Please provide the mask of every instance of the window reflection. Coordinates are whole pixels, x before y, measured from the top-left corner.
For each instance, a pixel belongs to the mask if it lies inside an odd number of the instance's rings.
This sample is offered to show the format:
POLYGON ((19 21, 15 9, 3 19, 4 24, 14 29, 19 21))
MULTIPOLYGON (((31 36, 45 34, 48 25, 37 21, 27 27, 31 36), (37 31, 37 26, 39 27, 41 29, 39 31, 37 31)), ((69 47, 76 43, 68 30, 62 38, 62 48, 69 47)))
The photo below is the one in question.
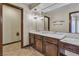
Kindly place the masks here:
POLYGON ((69 16, 71 17, 70 22, 70 32, 73 33, 79 33, 79 13, 73 13, 69 16))

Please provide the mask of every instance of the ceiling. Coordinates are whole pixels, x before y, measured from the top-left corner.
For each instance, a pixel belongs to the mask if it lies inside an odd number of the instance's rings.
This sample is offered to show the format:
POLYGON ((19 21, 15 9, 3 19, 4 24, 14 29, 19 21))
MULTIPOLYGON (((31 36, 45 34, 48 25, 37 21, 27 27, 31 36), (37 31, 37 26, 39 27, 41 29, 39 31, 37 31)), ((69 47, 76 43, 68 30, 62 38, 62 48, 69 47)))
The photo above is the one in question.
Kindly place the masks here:
POLYGON ((26 5, 31 9, 32 9, 40 4, 41 3, 23 3, 26 5))
POLYGON ((23 4, 27 5, 32 12, 41 12, 46 13, 50 11, 52 11, 56 9, 70 4, 71 3, 25 3, 23 4))
POLYGON ((71 3, 41 3, 37 5, 33 8, 32 9, 31 11, 36 12, 44 12, 44 13, 55 10, 56 9, 70 4, 71 3))

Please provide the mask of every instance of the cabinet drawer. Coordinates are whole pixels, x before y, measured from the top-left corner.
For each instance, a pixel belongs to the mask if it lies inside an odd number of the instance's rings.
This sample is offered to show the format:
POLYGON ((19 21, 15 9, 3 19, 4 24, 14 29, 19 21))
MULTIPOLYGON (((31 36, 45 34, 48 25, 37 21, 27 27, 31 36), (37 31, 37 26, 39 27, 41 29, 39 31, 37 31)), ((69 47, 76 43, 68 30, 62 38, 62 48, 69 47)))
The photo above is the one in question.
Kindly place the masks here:
POLYGON ((45 41, 55 44, 57 44, 58 40, 56 39, 51 38, 47 37, 46 36, 45 41))
POLYGON ((35 38, 30 36, 29 39, 33 39, 35 38))
POLYGON ((29 34, 29 38, 34 38, 34 34, 30 33, 29 34))
POLYGON ((35 34, 35 39, 42 39, 42 36, 40 35, 35 34))

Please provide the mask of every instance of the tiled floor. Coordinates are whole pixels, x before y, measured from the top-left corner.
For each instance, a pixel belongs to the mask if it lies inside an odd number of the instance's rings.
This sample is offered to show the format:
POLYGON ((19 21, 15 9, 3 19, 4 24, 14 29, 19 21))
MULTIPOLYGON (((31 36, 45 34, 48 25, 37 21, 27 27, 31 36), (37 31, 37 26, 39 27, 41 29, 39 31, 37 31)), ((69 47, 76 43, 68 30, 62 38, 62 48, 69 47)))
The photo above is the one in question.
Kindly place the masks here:
POLYGON ((18 43, 16 43, 4 46, 3 49, 3 55, 6 56, 43 56, 43 55, 34 49, 30 47, 25 48, 21 49, 20 46, 20 42, 18 43))

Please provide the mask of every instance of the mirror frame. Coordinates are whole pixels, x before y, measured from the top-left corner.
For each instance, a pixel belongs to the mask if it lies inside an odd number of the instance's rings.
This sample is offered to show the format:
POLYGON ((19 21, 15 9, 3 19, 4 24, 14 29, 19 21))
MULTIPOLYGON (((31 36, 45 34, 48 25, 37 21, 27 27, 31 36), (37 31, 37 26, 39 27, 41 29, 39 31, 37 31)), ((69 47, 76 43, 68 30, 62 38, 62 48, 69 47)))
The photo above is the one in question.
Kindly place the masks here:
MULTIPOLYGON (((50 31, 50 17, 47 16, 44 16, 44 18, 48 18, 48 31, 50 31)), ((44 29, 45 29, 45 21, 44 21, 44 29)), ((45 19, 44 19, 45 20, 45 19)))
MULTIPOLYGON (((71 12, 69 13, 69 33, 73 33, 71 32, 71 14, 79 13, 79 11, 74 11, 74 12, 71 12)), ((76 34, 79 34, 79 33, 76 33, 76 34)), ((75 34, 75 33, 74 33, 75 34)))

